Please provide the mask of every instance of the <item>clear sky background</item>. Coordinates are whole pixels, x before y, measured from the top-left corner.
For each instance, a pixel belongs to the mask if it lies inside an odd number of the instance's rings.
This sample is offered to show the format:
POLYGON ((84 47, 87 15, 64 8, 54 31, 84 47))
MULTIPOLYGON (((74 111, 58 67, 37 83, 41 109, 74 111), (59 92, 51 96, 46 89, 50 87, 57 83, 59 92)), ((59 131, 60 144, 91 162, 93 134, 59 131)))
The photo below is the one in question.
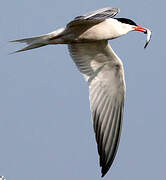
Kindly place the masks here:
POLYGON ((119 7, 121 10, 117 17, 123 17, 130 18, 138 24, 149 28, 153 30, 152 40, 145 51, 143 47, 147 36, 142 33, 138 32, 132 32, 127 35, 115 40, 110 41, 112 47, 124 63, 127 91, 122 134, 119 149, 113 165, 104 179, 109 180, 165 180, 166 176, 166 85, 166 75, 165 70, 166 66, 165 33, 166 26, 165 19, 165 9, 166 5, 165 1, 143 0, 136 1, 130 0, 114 0, 110 1, 106 0, 99 1, 95 0, 69 0, 49 0, 45 1, 35 0, 1 0, 0 7, 0 175, 5 176, 7 180, 50 180, 54 179, 77 180, 100 180, 101 176, 95 139, 93 131, 88 98, 88 87, 72 61, 65 45, 49 46, 18 54, 9 55, 7 54, 24 46, 21 45, 9 44, 8 41, 47 33, 64 26, 76 16, 94 10, 105 7, 119 7))

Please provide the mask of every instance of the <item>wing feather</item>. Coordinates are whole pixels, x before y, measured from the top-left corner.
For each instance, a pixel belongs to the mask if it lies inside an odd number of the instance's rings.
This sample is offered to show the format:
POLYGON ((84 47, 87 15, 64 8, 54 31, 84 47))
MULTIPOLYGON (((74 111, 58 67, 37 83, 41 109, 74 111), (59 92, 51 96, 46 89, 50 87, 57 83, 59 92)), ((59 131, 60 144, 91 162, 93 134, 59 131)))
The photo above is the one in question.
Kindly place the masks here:
POLYGON ((89 84, 89 91, 90 105, 92 114, 94 131, 97 143, 98 152, 100 157, 100 165, 102 168, 102 177, 106 174, 112 164, 116 154, 119 143, 123 113, 123 108, 125 93, 125 84, 124 80, 123 67, 121 62, 115 54, 109 45, 107 41, 100 41, 102 42, 84 43, 74 43, 69 45, 69 50, 72 57, 79 70, 84 76, 86 80, 89 84))
POLYGON ((81 16, 77 16, 75 19, 75 20, 90 19, 100 19, 114 17, 118 12, 119 14, 120 10, 119 8, 115 8, 107 7, 108 8, 104 8, 93 11, 89 13, 87 13, 81 16))
POLYGON ((83 14, 85 15, 75 17, 74 20, 67 24, 67 27, 69 27, 82 24, 84 25, 93 24, 91 25, 99 23, 103 21, 108 18, 113 18, 116 14, 120 12, 120 9, 119 8, 115 8, 107 7, 108 8, 103 8, 95 11, 89 12, 91 13, 83 14))

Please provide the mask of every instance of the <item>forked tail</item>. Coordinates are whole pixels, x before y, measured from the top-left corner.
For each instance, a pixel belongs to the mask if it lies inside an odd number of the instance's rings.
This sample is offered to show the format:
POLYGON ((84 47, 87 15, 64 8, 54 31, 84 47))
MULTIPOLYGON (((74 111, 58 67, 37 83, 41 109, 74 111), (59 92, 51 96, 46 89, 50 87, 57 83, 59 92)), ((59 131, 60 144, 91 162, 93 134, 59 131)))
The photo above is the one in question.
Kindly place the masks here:
MULTIPOLYGON (((29 45, 24 48, 16 51, 12 53, 11 54, 19 52, 26 51, 32 49, 41 47, 46 45, 51 44, 51 39, 56 39, 56 36, 58 39, 59 35, 61 35, 64 30, 64 28, 60 28, 62 29, 59 29, 50 33, 39 36, 34 37, 30 38, 21 39, 12 41, 9 42, 20 43, 27 43, 25 44, 29 45)), ((56 44, 56 41, 54 41, 54 44, 56 44)))

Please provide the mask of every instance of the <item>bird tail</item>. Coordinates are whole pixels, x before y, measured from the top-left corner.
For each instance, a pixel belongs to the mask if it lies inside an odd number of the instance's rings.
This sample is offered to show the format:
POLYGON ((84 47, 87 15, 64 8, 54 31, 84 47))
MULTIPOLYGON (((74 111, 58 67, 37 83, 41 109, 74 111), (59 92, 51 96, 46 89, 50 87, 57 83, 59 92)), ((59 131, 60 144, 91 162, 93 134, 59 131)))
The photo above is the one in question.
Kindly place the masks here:
POLYGON ((10 42, 15 43, 27 43, 25 44, 29 45, 24 48, 16 51, 12 53, 11 54, 19 52, 26 51, 32 49, 37 48, 50 44, 58 44, 58 41, 55 40, 59 37, 60 37, 60 36, 64 30, 64 28, 60 28, 62 29, 59 29, 50 33, 39 36, 34 37, 30 38, 21 39, 17 40, 10 41, 10 42))

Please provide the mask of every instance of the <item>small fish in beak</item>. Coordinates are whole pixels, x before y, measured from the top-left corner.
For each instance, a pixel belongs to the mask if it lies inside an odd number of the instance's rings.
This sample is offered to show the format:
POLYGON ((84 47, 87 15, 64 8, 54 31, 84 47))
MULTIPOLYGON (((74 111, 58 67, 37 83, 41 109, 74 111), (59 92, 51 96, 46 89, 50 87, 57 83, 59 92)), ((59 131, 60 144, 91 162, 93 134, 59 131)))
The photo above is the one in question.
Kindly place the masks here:
POLYGON ((152 31, 147 28, 146 28, 139 26, 135 26, 134 29, 136 31, 145 32, 143 33, 147 34, 146 44, 145 44, 144 48, 146 48, 149 43, 151 39, 152 33, 152 31))
POLYGON ((151 30, 147 29, 148 30, 144 33, 147 34, 146 45, 145 43, 144 50, 146 48, 150 41, 151 40, 152 32, 151 30))

